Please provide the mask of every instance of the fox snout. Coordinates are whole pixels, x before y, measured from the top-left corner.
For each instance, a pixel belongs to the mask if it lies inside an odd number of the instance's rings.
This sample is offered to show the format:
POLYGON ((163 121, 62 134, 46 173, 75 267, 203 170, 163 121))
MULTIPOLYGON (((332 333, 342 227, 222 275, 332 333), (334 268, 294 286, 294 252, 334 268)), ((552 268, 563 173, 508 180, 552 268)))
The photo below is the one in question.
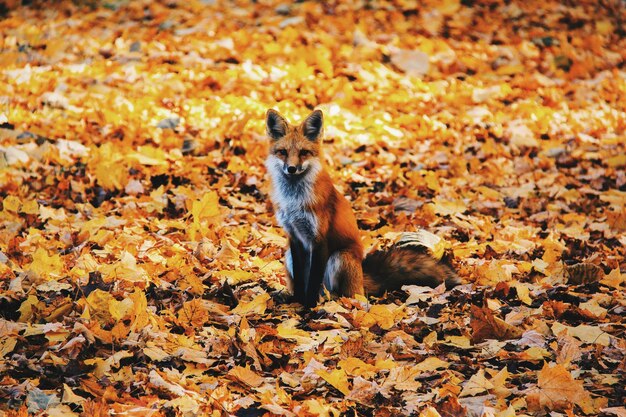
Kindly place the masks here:
POLYGON ((292 159, 293 158, 288 158, 283 165, 283 172, 287 175, 298 175, 303 173, 306 169, 306 161, 302 162, 296 158, 292 159))

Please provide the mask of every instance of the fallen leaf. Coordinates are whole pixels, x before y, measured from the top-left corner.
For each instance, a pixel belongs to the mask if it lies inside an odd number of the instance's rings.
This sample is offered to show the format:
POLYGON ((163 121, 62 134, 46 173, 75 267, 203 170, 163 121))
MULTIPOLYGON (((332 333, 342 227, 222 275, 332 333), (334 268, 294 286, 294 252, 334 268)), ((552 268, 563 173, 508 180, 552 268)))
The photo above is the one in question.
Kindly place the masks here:
POLYGON ((494 385, 488 380, 486 378, 483 370, 481 369, 478 373, 474 375, 468 380, 460 394, 459 397, 472 396, 483 393, 490 390, 494 388, 494 385))
POLYGON ((342 370, 336 369, 330 372, 322 369, 317 369, 316 374, 320 376, 327 382, 341 392, 345 396, 349 395, 351 391, 349 385, 346 373, 342 370))
POLYGON ((551 366, 546 362, 543 367, 538 373, 538 383, 536 388, 530 390, 527 397, 529 409, 533 411, 537 411, 545 407, 552 410, 565 410, 572 404, 578 405, 586 415, 594 412, 593 404, 590 394, 584 389, 582 381, 575 380, 563 365, 557 365, 551 366))
POLYGON ((264 382, 264 378, 248 368, 237 366, 228 371, 228 375, 240 382, 241 382, 248 386, 253 387, 257 387, 261 386, 264 382))
POLYGON ((506 340, 513 339, 517 339, 521 337, 523 333, 523 329, 510 325, 501 319, 494 316, 491 310, 487 307, 480 308, 476 306, 472 305, 471 309, 472 313, 470 324, 473 330, 472 337, 473 342, 479 342, 488 339, 506 340))

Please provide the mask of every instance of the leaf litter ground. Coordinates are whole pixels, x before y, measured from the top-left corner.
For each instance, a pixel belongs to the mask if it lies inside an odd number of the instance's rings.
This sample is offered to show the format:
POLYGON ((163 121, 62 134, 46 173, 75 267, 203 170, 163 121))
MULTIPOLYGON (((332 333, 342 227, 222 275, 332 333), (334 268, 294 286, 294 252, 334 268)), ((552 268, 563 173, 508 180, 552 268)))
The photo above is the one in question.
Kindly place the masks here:
POLYGON ((426 1, 417 6, 410 2, 171 2, 35 2, 27 7, 8 0, 0 10, 0 200, 0 413, 4 415, 284 415, 436 416, 441 415, 625 415, 624 263, 626 238, 626 138, 625 12, 619 1, 583 1, 567 6, 555 1, 523 2, 426 1), (285 237, 273 220, 263 165, 266 149, 262 116, 271 106, 296 119, 315 107, 325 110, 327 161, 338 188, 352 201, 367 248, 388 244, 402 232, 425 228, 443 238, 433 249, 455 265, 466 284, 450 292, 411 286, 376 299, 328 299, 310 312, 284 302, 282 256, 285 237))

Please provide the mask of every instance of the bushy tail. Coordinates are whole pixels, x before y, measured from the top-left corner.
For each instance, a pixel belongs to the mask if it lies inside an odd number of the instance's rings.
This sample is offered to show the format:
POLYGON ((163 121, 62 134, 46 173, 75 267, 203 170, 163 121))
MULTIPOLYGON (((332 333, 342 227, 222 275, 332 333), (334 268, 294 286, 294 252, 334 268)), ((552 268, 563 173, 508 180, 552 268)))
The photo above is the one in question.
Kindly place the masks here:
POLYGON ((445 282, 446 288, 451 288, 462 283, 459 277, 451 267, 437 260, 429 253, 429 249, 423 243, 418 233, 406 233, 399 241, 386 251, 376 251, 368 255, 363 261, 364 288, 367 295, 379 295, 389 290, 397 289, 404 285, 416 285, 436 287, 445 282))

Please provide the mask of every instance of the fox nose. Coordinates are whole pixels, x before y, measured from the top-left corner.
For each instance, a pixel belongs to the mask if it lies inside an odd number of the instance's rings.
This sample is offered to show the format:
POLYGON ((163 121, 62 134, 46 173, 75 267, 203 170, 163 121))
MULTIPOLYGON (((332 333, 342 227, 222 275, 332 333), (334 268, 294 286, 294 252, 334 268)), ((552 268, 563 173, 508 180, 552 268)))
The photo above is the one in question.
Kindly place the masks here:
POLYGON ((293 174, 295 173, 297 169, 296 170, 296 166, 288 166, 287 171, 289 172, 287 173, 293 174))

